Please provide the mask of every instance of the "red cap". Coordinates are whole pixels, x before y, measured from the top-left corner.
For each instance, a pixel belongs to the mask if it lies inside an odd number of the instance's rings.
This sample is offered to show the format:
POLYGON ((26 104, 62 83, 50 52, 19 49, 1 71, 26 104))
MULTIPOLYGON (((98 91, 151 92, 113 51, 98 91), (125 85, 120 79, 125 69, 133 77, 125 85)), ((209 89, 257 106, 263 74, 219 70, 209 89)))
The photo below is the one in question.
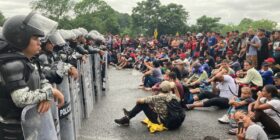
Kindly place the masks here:
POLYGON ((275 59, 273 58, 268 58, 264 61, 270 63, 275 63, 275 59))
POLYGON ((194 55, 194 57, 199 57, 200 53, 199 52, 195 52, 194 55))
POLYGON ((184 53, 182 53, 179 55, 181 59, 184 59, 188 56, 184 53))
POLYGON ((228 52, 227 50, 227 54, 231 55, 232 53, 233 55, 233 51, 229 50, 228 52))

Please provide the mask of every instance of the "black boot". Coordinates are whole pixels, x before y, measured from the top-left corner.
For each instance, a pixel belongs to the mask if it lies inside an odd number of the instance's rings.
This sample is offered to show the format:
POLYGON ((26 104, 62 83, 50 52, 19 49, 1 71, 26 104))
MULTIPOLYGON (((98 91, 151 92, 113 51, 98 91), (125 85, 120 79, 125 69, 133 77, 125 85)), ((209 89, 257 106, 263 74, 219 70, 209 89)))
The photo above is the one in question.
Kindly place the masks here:
POLYGON ((130 111, 127 111, 124 107, 123 109, 124 115, 128 117, 129 119, 130 115, 130 111))
POLYGON ((121 125, 128 126, 130 122, 129 118, 126 116, 120 119, 116 119, 114 120, 115 122, 116 123, 121 125))

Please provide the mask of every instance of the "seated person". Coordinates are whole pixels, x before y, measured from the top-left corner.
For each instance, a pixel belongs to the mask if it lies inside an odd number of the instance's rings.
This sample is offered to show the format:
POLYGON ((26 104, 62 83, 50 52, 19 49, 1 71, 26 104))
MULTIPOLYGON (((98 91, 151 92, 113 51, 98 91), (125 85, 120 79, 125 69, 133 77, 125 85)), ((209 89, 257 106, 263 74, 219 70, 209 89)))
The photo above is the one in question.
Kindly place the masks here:
POLYGON ((254 118, 253 121, 256 122, 261 122, 264 127, 265 131, 270 134, 280 134, 280 99, 279 94, 276 87, 273 85, 267 85, 262 89, 263 90, 258 92, 258 97, 256 101, 249 106, 249 115, 254 118))
POLYGON ((231 76, 235 75, 235 71, 231 68, 228 60, 224 59, 220 65, 217 65, 218 69, 216 69, 212 71, 212 75, 214 75, 220 72, 224 72, 222 73, 228 72, 226 74, 230 75, 231 76))
POLYGON ((173 65, 174 65, 176 66, 172 68, 171 71, 176 73, 177 77, 180 81, 183 80, 188 77, 189 73, 187 69, 185 68, 185 64, 182 60, 178 59, 180 60, 173 61, 173 65))
POLYGON ((233 55, 232 60, 231 64, 230 62, 230 67, 236 72, 242 69, 241 68, 241 67, 238 56, 237 55, 233 55))
POLYGON ((186 105, 186 108, 189 109, 193 109, 196 107, 206 107, 217 106, 221 108, 228 108, 229 106, 229 100, 233 98, 235 96, 237 96, 237 87, 232 77, 228 75, 217 75, 213 78, 214 80, 215 81, 210 81, 208 82, 212 82, 213 92, 206 92, 198 94, 198 96, 196 96, 192 99, 195 101, 200 101, 204 99, 208 99, 207 101, 199 102, 192 104, 186 105))
POLYGON ((273 78, 276 89, 277 88, 279 94, 280 92, 280 72, 279 72, 275 74, 273 78))
POLYGON ((267 62, 263 62, 262 65, 262 69, 258 72, 261 74, 263 81, 263 85, 272 84, 273 84, 273 72, 271 69, 270 70, 268 66, 269 66, 267 62))
POLYGON ((200 57, 199 60, 199 61, 201 65, 202 70, 205 70, 207 72, 208 76, 211 74, 211 69, 209 65, 208 64, 207 62, 206 64, 204 57, 200 57))
POLYGON ((234 116, 235 119, 240 125, 236 134, 238 140, 268 140, 267 134, 265 132, 262 128, 262 127, 256 124, 251 120, 250 116, 249 116, 245 113, 241 111, 239 111, 235 113, 234 116))
POLYGON ((233 123, 235 122, 233 116, 235 112, 240 110, 246 112, 248 111, 248 107, 250 103, 254 102, 254 98, 253 100, 251 90, 249 87, 243 87, 241 90, 241 97, 233 97, 229 102, 230 107, 227 112, 223 117, 218 119, 219 122, 225 124, 229 123, 233 123))
POLYGON ((132 110, 128 111, 126 109, 122 109, 124 110, 124 114, 125 116, 120 119, 115 119, 115 123, 122 125, 129 125, 131 119, 136 116, 136 115, 142 111, 143 111, 148 118, 152 123, 159 124, 166 118, 168 113, 167 110, 167 103, 173 99, 175 99, 178 101, 180 101, 180 99, 170 92, 171 90, 171 86, 170 82, 166 81, 163 81, 160 85, 160 93, 156 95, 150 96, 143 98, 137 100, 136 105, 132 110))
POLYGON ((146 72, 145 72, 142 79, 143 79, 144 83, 144 86, 140 85, 140 88, 145 88, 147 90, 151 90, 151 87, 154 86, 154 85, 162 80, 162 72, 160 68, 160 63, 157 61, 153 61, 153 63, 151 67, 147 62, 144 62, 146 67, 150 70, 146 72))
POLYGON ((189 86, 196 86, 200 84, 203 80, 207 80, 208 79, 208 75, 206 71, 201 69, 201 64, 199 63, 197 63, 193 65, 193 69, 192 76, 188 79, 187 79, 185 84, 189 86))
POLYGON ((184 91, 183 86, 177 78, 176 73, 172 72, 171 71, 168 75, 167 79, 170 83, 171 81, 172 91, 178 98, 182 99, 184 94, 184 91))
MULTIPOLYGON (((263 86, 263 80, 260 74, 253 66, 253 65, 252 61, 248 60, 247 60, 245 61, 244 62, 244 69, 247 70, 246 75, 244 78, 236 78, 236 82, 242 87, 243 86, 249 86, 255 89, 251 89, 255 91, 257 90, 263 86)), ((256 99, 256 95, 257 94, 253 93, 253 98, 256 99)))

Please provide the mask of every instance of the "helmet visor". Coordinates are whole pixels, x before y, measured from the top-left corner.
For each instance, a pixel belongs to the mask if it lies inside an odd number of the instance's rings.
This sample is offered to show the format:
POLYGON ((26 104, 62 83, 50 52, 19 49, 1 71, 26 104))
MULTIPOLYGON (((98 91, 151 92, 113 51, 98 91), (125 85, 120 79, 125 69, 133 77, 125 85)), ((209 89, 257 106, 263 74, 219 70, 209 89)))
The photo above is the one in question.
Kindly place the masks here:
POLYGON ((24 23, 29 26, 41 31, 46 35, 48 35, 55 32, 58 25, 58 23, 54 21, 39 14, 32 12, 25 18, 24 23))
POLYGON ((54 32, 56 33, 51 34, 48 38, 53 45, 56 46, 56 45, 61 46, 66 44, 65 40, 64 40, 58 31, 54 32))

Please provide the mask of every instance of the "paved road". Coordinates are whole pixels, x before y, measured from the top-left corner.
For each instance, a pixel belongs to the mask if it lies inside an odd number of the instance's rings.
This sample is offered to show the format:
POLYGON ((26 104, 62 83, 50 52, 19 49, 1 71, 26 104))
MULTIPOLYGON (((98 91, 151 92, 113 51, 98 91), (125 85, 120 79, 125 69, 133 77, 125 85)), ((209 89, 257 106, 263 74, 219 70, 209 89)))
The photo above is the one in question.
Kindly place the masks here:
POLYGON ((145 126, 139 122, 146 116, 142 113, 137 116, 131 120, 131 125, 128 127, 122 127, 115 124, 113 120, 116 118, 119 118, 123 116, 122 109, 124 107, 128 109, 132 108, 135 104, 136 99, 140 97, 144 97, 150 95, 150 93, 141 90, 137 88, 140 82, 140 75, 135 76, 132 70, 115 70, 114 68, 110 68, 109 74, 110 90, 105 94, 101 96, 97 97, 97 100, 94 106, 94 110, 91 115, 91 117, 83 122, 83 126, 80 135, 79 140, 198 140, 202 139, 206 136, 214 136, 219 138, 223 140, 226 139, 233 139, 235 138, 226 134, 229 127, 226 125, 222 125, 217 122, 217 118, 221 116, 225 113, 225 110, 218 110, 214 108, 202 109, 195 110, 187 112, 186 120, 185 121, 181 128, 175 131, 170 131, 162 132, 154 134, 150 134, 145 126))

